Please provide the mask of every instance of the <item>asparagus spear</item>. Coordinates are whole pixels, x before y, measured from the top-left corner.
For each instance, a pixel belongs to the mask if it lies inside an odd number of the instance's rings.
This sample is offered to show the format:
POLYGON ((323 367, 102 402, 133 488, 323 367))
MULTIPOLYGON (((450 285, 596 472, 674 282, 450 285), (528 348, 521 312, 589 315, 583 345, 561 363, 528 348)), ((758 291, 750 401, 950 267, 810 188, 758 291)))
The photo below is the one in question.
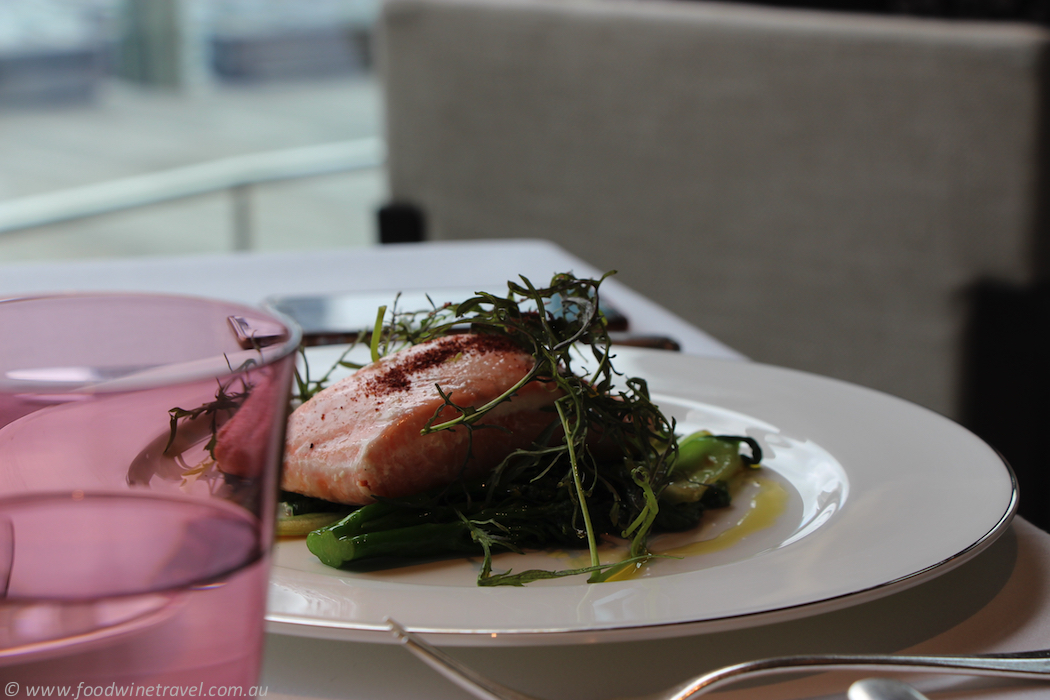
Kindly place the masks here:
MULTIPOLYGON (((464 489, 458 500, 451 500, 448 492, 402 499, 386 500, 361 507, 338 521, 309 533, 306 546, 326 565, 338 567, 372 558, 407 558, 484 553, 492 548, 514 551, 527 547, 560 546, 578 547, 587 545, 586 533, 571 524, 575 505, 567 498, 545 501, 544 493, 533 494, 537 502, 529 503, 520 493, 516 500, 497 499, 501 506, 486 505, 487 485, 479 483, 464 489)), ((704 508, 717 505, 718 489, 738 471, 756 462, 760 455, 757 445, 752 445, 751 456, 740 454, 739 442, 754 442, 748 438, 697 433, 681 441, 679 454, 671 468, 672 481, 662 495, 660 512, 682 510, 697 518, 704 508)), ((611 522, 604 522, 601 531, 617 534, 611 522)))

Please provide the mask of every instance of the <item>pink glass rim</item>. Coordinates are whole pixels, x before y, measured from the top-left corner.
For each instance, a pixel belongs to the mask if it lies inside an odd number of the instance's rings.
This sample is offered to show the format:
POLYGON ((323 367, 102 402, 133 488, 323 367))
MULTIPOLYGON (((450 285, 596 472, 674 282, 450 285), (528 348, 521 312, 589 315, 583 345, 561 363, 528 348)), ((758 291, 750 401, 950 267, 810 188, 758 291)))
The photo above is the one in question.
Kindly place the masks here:
MULTIPOLYGON (((258 355, 257 367, 270 365, 283 359, 297 350, 301 343, 302 331, 296 322, 280 312, 226 300, 192 295, 127 291, 92 291, 37 294, 0 298, 0 319, 6 309, 16 304, 98 300, 102 303, 118 303, 122 301, 155 301, 166 304, 184 304, 199 309, 223 309, 228 318, 240 315, 249 318, 257 318, 282 327, 284 331, 278 339, 255 351, 258 355)), ((147 389, 164 385, 231 376, 241 371, 238 367, 227 364, 217 368, 188 367, 150 379, 146 378, 132 385, 126 382, 111 387, 102 382, 86 380, 62 383, 19 380, 13 383, 4 373, 4 367, 0 367, 0 393, 30 391, 40 393, 64 393, 78 389, 99 392, 147 389)), ((13 329, 3 328, 4 335, 13 329)))

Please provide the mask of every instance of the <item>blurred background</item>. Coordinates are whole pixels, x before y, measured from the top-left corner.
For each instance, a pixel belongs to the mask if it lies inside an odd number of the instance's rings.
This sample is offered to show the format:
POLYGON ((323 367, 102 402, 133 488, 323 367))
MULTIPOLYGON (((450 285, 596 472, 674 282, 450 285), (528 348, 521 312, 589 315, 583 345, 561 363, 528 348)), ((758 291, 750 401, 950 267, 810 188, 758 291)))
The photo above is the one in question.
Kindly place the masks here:
POLYGON ((547 238, 605 271, 755 360, 828 375, 898 395, 964 423, 1008 456, 1025 486, 1022 514, 1050 529, 1050 479, 1042 436, 1050 416, 1050 369, 1044 350, 1050 340, 1050 109, 1050 0, 769 0, 763 3, 674 0, 0 0, 0 264, 46 260, 351 247, 422 239, 547 238))
POLYGON ((375 239, 374 210, 384 198, 385 182, 377 167, 347 173, 339 167, 342 154, 304 148, 377 137, 381 130, 379 92, 373 68, 371 41, 379 0, 3 0, 0 4, 0 200, 40 205, 30 213, 48 212, 30 228, 0 228, 0 263, 27 260, 208 252, 234 249, 238 215, 254 249, 273 250, 368 245, 375 239), (295 175, 323 174, 285 179, 235 192, 222 188, 197 196, 52 224, 45 221, 65 210, 61 202, 26 199, 45 194, 85 194, 83 187, 151 173, 169 173, 191 165, 218 163, 220 171, 288 170, 288 154, 293 155, 295 175), (285 153, 277 163, 248 164, 229 161, 248 154, 285 153))

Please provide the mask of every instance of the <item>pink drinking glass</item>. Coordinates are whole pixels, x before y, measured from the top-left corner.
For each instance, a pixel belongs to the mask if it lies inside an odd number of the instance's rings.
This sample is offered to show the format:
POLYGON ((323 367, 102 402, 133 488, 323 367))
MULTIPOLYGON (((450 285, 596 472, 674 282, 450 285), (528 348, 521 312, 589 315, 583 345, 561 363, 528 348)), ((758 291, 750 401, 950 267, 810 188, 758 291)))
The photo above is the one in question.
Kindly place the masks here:
POLYGON ((288 397, 300 332, 291 322, 255 308, 190 297, 136 294, 76 294, 0 301, 0 683, 5 697, 39 696, 44 687, 67 697, 189 695, 247 696, 257 693, 268 571, 288 397))

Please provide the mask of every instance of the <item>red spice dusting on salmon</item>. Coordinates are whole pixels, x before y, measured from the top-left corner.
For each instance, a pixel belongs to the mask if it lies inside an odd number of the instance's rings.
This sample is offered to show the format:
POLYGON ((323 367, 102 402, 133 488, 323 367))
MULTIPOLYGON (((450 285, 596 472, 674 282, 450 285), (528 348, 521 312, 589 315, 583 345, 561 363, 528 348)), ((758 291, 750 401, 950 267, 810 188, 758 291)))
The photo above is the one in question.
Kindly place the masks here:
POLYGON ((382 395, 410 389, 412 385, 412 376, 437 366, 462 354, 480 354, 502 352, 521 352, 520 348, 506 337, 493 335, 477 334, 463 334, 449 337, 446 342, 434 345, 405 359, 400 357, 398 362, 391 363, 380 373, 366 382, 363 393, 370 397, 377 397, 382 395))

